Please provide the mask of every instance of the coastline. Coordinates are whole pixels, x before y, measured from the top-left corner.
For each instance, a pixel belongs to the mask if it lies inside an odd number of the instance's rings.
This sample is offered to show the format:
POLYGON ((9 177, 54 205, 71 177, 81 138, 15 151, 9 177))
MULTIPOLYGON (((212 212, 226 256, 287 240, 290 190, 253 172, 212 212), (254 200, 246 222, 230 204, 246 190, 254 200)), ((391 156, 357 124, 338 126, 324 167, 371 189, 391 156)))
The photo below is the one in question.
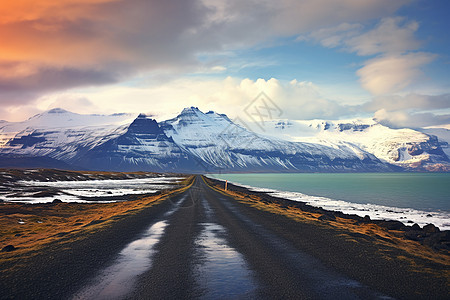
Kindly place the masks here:
POLYGON ((307 177, 294 175, 290 176, 266 173, 261 175, 249 174, 249 177, 238 175, 228 174, 212 174, 207 177, 219 180, 224 180, 252 191, 266 193, 278 198, 301 202, 330 211, 340 211, 346 214, 353 214, 363 217, 368 216, 373 220, 395 220, 410 226, 416 223, 421 227, 432 223, 441 230, 450 230, 450 208, 447 199, 450 191, 446 183, 450 178, 448 173, 445 177, 428 176, 412 178, 411 182, 409 176, 405 177, 403 173, 393 173, 393 178, 386 173, 375 174, 371 173, 366 173, 362 176, 342 174, 336 175, 332 173, 312 175, 307 177), (426 189, 434 182, 437 182, 435 188, 439 191, 433 194, 426 189), (421 188, 426 185, 425 193, 421 188))
POLYGON ((224 192, 224 183, 220 180, 206 178, 206 182, 222 193, 234 197, 243 209, 254 215, 264 225, 271 226, 279 235, 287 237, 301 249, 318 258, 323 262, 344 273, 370 286, 374 286, 378 289, 400 299, 446 299, 450 292, 450 231, 441 231, 430 233, 435 230, 431 228, 417 230, 411 226, 406 226, 397 221, 374 221, 354 215, 348 215, 338 212, 328 211, 299 202, 270 196, 265 193, 249 191, 245 188, 228 183, 228 189, 224 192), (439 246, 432 244, 438 241, 439 246))
MULTIPOLYGON (((443 299, 450 293, 449 251, 428 242, 443 234, 448 237, 448 231, 430 234, 422 229, 418 231, 422 240, 414 240, 405 236, 415 230, 404 231, 397 222, 376 222, 356 216, 334 213, 289 200, 273 197, 264 193, 250 191, 229 183, 227 192, 223 190, 223 183, 217 180, 203 178, 211 188, 224 195, 233 199, 233 203, 241 214, 263 226, 287 241, 298 249, 319 259, 323 264, 368 286, 399 299, 422 299, 426 298, 443 299)), ((140 234, 148 225, 166 212, 173 204, 170 200, 171 194, 176 194, 189 188, 189 182, 185 182, 185 187, 174 191, 153 196, 153 201, 147 198, 119 203, 130 207, 101 223, 93 223, 88 234, 84 231, 73 235, 64 235, 49 243, 36 248, 27 254, 13 251, 0 253, 0 288, 3 292, 0 299, 23 298, 67 298, 88 282, 92 274, 108 265, 121 249, 140 234), (143 207, 133 207, 139 204, 143 207)), ((231 238, 231 245, 251 260, 259 258, 259 253, 248 253, 248 245, 240 240, 231 238)), ((243 227, 234 227, 233 236, 238 236, 243 227)), ((218 219, 227 222, 225 216, 218 210, 218 219)), ((110 205, 114 204, 93 204, 93 206, 110 205)), ((74 206, 66 203, 58 205, 74 206)), ((34 207, 45 206, 45 204, 39 204, 34 207)))
MULTIPOLYGON (((255 196, 261 198, 263 202, 281 205, 282 208, 290 207, 294 207, 308 213, 318 214, 321 221, 335 221, 337 217, 348 220, 356 225, 367 224, 372 224, 388 230, 398 231, 402 237, 419 242, 436 250, 450 255, 450 230, 441 230, 433 224, 430 223, 422 228, 416 224, 404 224, 403 222, 394 220, 373 220, 368 216, 360 216, 360 215, 344 213, 340 211, 328 210, 321 207, 313 206, 301 201, 274 196, 264 191, 250 190, 247 186, 238 185, 228 182, 228 190, 255 196)), ((210 182, 216 186, 224 186, 223 180, 206 177, 210 182)))

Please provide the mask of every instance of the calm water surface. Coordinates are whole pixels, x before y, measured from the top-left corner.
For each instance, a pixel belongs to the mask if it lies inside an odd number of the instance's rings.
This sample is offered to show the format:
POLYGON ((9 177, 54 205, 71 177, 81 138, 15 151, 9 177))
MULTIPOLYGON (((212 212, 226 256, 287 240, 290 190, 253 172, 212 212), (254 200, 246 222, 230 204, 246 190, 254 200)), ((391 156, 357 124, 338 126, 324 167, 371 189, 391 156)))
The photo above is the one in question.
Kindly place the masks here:
POLYGON ((221 174, 209 175, 212 177, 255 187, 273 189, 281 191, 298 192, 312 196, 317 196, 363 204, 373 204, 404 208, 411 208, 428 211, 441 211, 450 212, 450 173, 354 173, 348 174, 322 173, 297 174, 221 174))

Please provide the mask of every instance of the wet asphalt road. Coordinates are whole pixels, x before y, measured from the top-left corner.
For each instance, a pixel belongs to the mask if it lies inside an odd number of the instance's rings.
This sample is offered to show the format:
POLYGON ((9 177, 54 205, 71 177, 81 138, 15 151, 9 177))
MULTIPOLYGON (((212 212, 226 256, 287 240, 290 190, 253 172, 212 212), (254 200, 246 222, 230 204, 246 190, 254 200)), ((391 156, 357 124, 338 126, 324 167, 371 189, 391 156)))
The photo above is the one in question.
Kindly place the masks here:
POLYGON ((278 235, 267 226, 258 222, 237 205, 236 201, 208 186, 201 176, 197 176, 192 186, 186 191, 169 199, 171 203, 168 210, 150 224, 146 232, 127 246, 107 268, 98 272, 89 285, 85 286, 73 295, 72 299, 270 299, 386 299, 387 297, 327 267, 314 257, 299 250, 286 238, 278 235))

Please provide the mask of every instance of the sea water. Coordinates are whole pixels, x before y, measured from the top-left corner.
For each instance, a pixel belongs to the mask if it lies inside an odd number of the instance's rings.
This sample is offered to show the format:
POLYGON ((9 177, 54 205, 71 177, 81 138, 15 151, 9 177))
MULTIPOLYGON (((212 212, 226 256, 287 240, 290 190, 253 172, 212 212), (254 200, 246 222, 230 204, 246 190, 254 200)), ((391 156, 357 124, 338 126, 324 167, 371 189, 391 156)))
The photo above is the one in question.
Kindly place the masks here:
POLYGON ((225 180, 250 188, 251 190, 267 192, 275 196, 308 203, 311 205, 331 210, 337 210, 347 213, 352 213, 363 216, 368 215, 373 219, 383 219, 398 220, 406 223, 417 223, 422 226, 431 223, 443 229, 450 230, 450 173, 298 173, 282 174, 220 174, 208 175, 213 178, 225 180))

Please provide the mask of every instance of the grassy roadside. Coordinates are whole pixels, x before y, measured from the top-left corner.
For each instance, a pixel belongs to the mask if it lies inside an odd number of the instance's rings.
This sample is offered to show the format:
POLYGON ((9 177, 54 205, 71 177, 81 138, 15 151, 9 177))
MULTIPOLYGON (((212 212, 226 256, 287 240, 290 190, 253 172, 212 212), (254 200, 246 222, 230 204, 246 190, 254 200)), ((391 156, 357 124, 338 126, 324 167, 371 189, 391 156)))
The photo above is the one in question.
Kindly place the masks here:
POLYGON ((312 225, 318 229, 322 229, 322 234, 328 234, 331 230, 343 244, 365 247, 370 247, 377 250, 378 256, 387 261, 400 262, 407 265, 411 272, 416 273, 428 274, 433 277, 443 279, 450 286, 450 254, 446 251, 437 251, 416 241, 410 240, 404 238, 404 232, 393 230, 389 230, 376 224, 369 222, 363 222, 338 216, 321 220, 319 218, 324 215, 324 211, 306 211, 296 206, 296 203, 291 201, 292 205, 286 204, 290 201, 280 202, 275 198, 271 197, 264 197, 260 194, 232 189, 225 191, 222 183, 203 177, 203 180, 212 188, 218 192, 231 197, 240 203, 260 211, 285 217, 295 222, 312 225))
POLYGON ((166 191, 150 196, 138 198, 137 200, 112 203, 64 203, 32 204, 10 203, 6 202, 0 204, 0 250, 10 244, 17 249, 10 252, 0 252, 0 263, 14 263, 41 253, 48 245, 58 243, 62 245, 87 238, 96 232, 107 229, 120 220, 139 213, 144 209, 157 205, 169 197, 180 193, 189 188, 193 181, 192 175, 181 182, 182 187, 174 190, 166 191))

